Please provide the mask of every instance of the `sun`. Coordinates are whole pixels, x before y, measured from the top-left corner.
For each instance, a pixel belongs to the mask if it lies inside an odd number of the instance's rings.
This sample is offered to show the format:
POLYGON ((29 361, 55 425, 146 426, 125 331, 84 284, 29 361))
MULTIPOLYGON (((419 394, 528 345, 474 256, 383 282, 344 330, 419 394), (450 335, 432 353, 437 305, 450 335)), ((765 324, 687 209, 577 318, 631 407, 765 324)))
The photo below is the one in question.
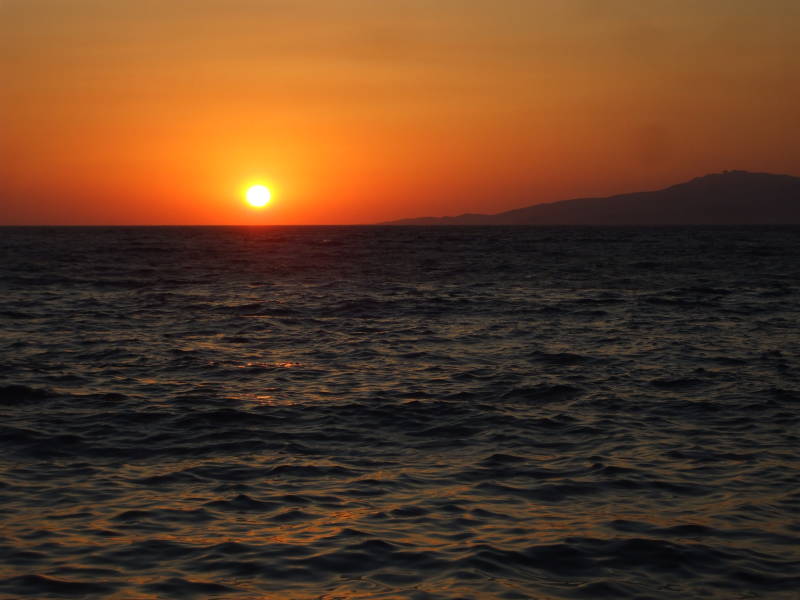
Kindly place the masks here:
POLYGON ((256 208, 261 208, 268 204, 271 198, 271 193, 269 189, 262 185, 256 185, 247 189, 246 194, 246 199, 247 203, 256 208))

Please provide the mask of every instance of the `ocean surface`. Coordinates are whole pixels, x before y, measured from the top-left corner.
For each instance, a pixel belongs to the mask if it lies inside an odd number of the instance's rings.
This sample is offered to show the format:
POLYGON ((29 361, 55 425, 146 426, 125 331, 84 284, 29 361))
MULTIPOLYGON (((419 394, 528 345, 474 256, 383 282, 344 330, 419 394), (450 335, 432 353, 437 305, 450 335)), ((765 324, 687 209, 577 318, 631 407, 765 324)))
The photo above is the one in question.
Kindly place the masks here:
POLYGON ((0 240, 0 598, 449 599, 798 599, 800 587, 800 228, 513 228, 268 227, 264 228, 2 228, 0 240))

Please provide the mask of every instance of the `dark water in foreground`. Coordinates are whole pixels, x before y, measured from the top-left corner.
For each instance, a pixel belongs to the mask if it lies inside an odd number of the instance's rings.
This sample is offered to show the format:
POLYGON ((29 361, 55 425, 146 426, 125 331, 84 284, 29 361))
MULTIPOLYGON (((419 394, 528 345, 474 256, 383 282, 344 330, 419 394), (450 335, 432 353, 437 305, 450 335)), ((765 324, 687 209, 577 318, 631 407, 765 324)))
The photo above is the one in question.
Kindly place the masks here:
POLYGON ((0 229, 0 597, 350 599, 797 598, 800 587, 800 229, 231 228, 0 229))

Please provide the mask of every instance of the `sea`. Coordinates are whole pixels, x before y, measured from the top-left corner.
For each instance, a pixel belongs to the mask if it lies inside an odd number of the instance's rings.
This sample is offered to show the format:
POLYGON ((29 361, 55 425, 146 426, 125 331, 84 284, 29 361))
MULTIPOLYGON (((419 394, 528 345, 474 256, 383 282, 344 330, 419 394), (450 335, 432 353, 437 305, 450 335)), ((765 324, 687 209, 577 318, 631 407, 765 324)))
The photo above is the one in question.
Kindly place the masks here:
POLYGON ((793 599, 800 593, 800 227, 691 228, 365 227, 33 227, 0 229, 0 598, 353 600, 357 599, 793 599))

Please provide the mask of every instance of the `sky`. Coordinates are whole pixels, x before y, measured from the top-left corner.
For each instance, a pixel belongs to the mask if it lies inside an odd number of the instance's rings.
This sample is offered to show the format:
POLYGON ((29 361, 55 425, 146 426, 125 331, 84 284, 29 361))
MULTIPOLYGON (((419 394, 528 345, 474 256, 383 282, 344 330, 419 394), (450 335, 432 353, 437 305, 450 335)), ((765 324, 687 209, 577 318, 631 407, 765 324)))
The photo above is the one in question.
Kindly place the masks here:
POLYGON ((783 0, 0 0, 0 224, 96 225, 155 224, 360 224, 410 217, 499 212, 542 202, 660 188, 711 172, 738 169, 800 175, 800 1, 783 0), (273 200, 260 211, 243 202, 245 189, 257 183, 271 188, 273 200))

